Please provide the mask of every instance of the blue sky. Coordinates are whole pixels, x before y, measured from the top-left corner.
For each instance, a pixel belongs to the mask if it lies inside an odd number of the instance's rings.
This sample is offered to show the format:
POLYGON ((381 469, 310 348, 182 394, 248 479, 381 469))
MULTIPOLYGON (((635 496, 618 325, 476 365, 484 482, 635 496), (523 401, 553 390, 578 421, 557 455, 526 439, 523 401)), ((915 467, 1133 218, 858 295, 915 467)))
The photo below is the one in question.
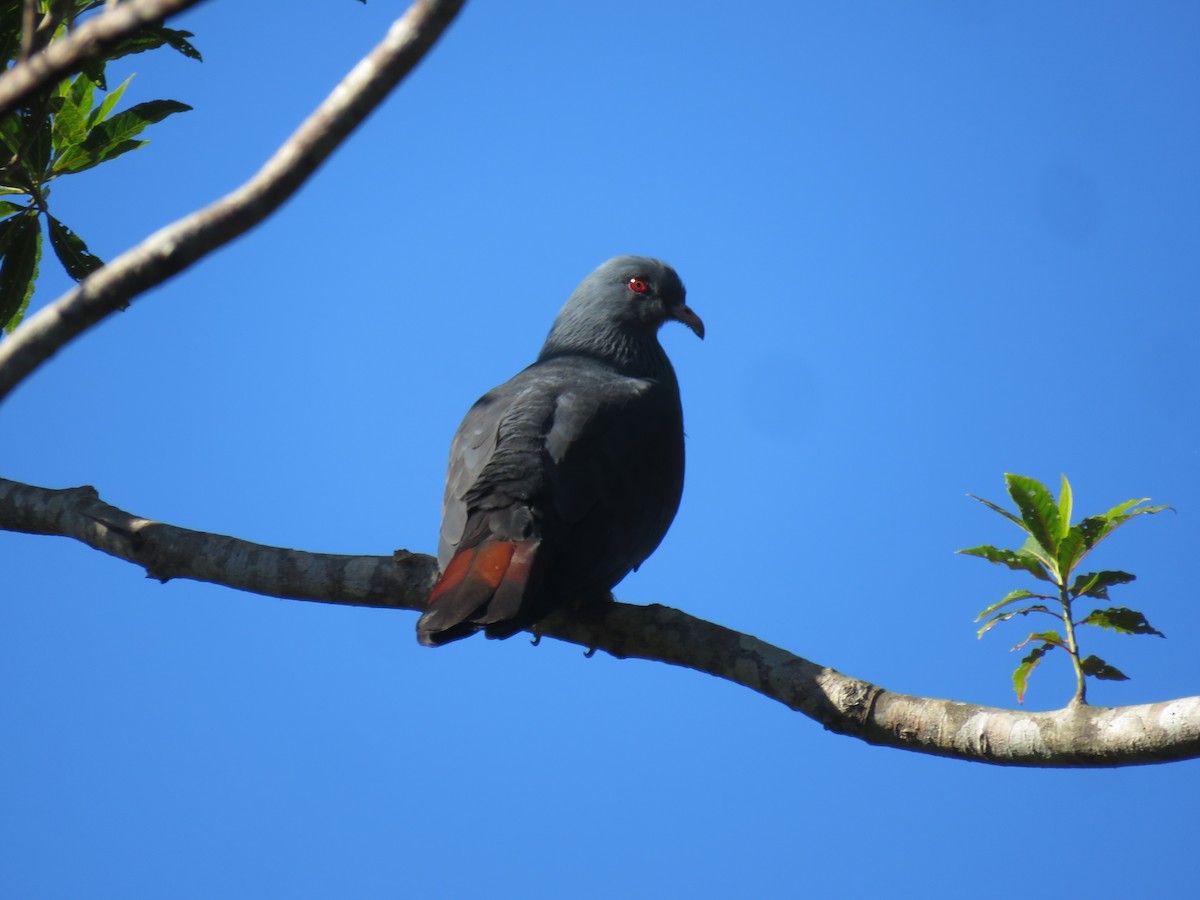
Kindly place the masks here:
MULTIPOLYGON (((1082 514, 1146 495, 1178 511, 1135 522, 1098 552, 1097 564, 1140 575, 1113 599, 1143 610, 1169 640, 1090 635, 1088 647, 1134 677, 1091 687, 1092 702, 1116 706, 1200 693, 1200 618, 1189 566, 1200 534, 1197 391, 1200 277, 1200 8, 1188 3, 929 3, 763 3, 749 16, 712 2, 472 3, 413 77, 269 224, 145 297, 55 358, 1 407, 4 476, 54 488, 92 483, 109 502, 143 516, 265 543, 331 552, 435 551, 446 447, 472 400, 532 360, 561 301, 589 270, 617 252, 659 256, 679 269, 709 337, 668 326, 662 336, 682 381, 689 445, 687 488, 676 524, 655 556, 616 590, 623 601, 669 603, 896 691, 1008 706, 1018 622, 975 640, 973 614, 1021 581, 954 549, 1015 540, 1014 529, 964 495, 1003 499, 1003 472, 1072 480, 1082 514)), ((1011 771, 867 747, 720 680, 663 665, 615 660, 551 642, 469 640, 435 652, 416 646, 413 615, 279 601, 186 582, 158 585, 133 567, 66 540, 1 533, 0 676, 0 885, 19 898, 788 896, 1010 896, 1018 892, 1179 897, 1192 893, 1198 763, 1111 771, 1011 771)), ((56 212, 106 258, 242 182, 381 34, 400 4, 209 2, 180 20, 206 56, 202 65, 163 52, 129 60, 129 102, 170 96, 196 108, 155 128, 152 146, 54 189, 56 212)), ((1051 658, 1034 675, 1027 706, 1055 709, 1072 693, 1067 665, 1051 658)), ((49 261, 35 305, 67 287, 49 261)))

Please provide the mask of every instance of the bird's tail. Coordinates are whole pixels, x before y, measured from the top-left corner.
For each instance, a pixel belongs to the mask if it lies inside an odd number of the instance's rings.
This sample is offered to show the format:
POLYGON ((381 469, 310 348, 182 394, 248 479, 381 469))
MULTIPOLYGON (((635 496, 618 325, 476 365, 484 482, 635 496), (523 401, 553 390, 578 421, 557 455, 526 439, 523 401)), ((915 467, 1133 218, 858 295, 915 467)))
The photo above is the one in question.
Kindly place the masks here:
POLYGON ((482 628, 489 637, 508 637, 535 621, 530 597, 536 590, 540 574, 539 556, 540 540, 488 540, 476 546, 460 550, 450 561, 431 592, 427 610, 417 623, 418 640, 423 645, 436 646, 469 636, 482 628))

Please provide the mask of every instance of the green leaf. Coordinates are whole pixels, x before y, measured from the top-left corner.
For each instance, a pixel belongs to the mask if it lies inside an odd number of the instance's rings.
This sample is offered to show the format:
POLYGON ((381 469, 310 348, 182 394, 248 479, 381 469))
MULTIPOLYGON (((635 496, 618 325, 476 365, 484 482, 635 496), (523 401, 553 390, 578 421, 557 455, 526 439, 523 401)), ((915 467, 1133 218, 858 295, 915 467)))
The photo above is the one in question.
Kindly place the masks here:
POLYGON ((1126 584, 1136 580, 1136 576, 1126 571, 1105 571, 1078 575, 1070 589, 1074 596, 1088 596, 1105 600, 1109 599, 1107 591, 1108 587, 1121 584, 1126 584))
POLYGON ((1087 517, 1071 530, 1078 529, 1080 542, 1082 547, 1077 554, 1075 562, 1079 562, 1098 544, 1124 523, 1139 515, 1146 514, 1153 514, 1172 508, 1167 505, 1163 505, 1134 509, 1140 504, 1149 502, 1149 498, 1129 500, 1111 509, 1103 515, 1087 517))
POLYGON ((22 211, 29 207, 8 201, 0 200, 0 218, 6 217, 14 213, 22 211))
POLYGON ((1046 644, 1033 650, 1023 659, 1014 672, 1012 677, 1014 689, 1017 695, 1018 703, 1022 703, 1027 687, 1028 678, 1047 652, 1054 648, 1052 644, 1046 644))
POLYGON ((1119 670, 1109 665, 1105 661, 1094 655, 1090 655, 1081 661, 1081 667, 1085 675, 1101 680, 1108 680, 1121 681, 1130 679, 1119 670))
POLYGON ((106 91, 108 88, 105 73, 105 68, 107 60, 103 58, 100 58, 84 62, 81 67, 81 71, 87 75, 96 85, 100 89, 106 91))
POLYGON ((1003 516, 1015 524, 1023 530, 1028 530, 1022 520, 1009 511, 994 503, 978 496, 968 493, 968 496, 1003 516))
POLYGON ((166 28, 161 26, 157 26, 148 29, 151 33, 161 36, 168 45, 186 57, 198 61, 203 62, 202 54, 186 39, 195 36, 191 32, 166 28))
POLYGON ((140 103, 115 115, 103 122, 98 122, 85 141, 85 148, 91 150, 101 150, 106 147, 121 144, 134 138, 149 125, 159 122, 173 114, 189 110, 193 108, 177 101, 167 100, 157 100, 140 103))
POLYGON ((12 157, 18 155, 24 142, 24 120, 18 113, 14 112, 0 118, 0 145, 2 145, 7 156, 12 157))
POLYGON ((7 255, 8 248, 12 242, 14 237, 21 230, 17 227, 23 219, 21 215, 0 220, 0 261, 7 255))
POLYGON ((1113 524, 1105 515, 1084 518, 1076 527, 1079 531, 1084 551, 1080 558, 1093 548, 1111 532, 1113 524))
POLYGON ((31 181, 39 184, 49 164, 53 150, 53 139, 52 135, 53 117, 50 109, 37 115, 31 109, 22 113, 26 121, 26 133, 33 137, 22 146, 21 167, 27 172, 31 181))
POLYGON ((1046 550, 1032 535, 1023 545, 1018 554, 1034 558, 1042 564, 1046 571, 1053 573, 1055 577, 1051 579, 1055 584, 1059 583, 1056 558, 1047 554, 1046 550))
POLYGON ((1081 526, 1076 525, 1068 528, 1065 536, 1060 540, 1057 552, 1058 570, 1064 583, 1070 578, 1070 574, 1086 554, 1088 549, 1081 526))
POLYGON ((96 124, 83 142, 56 161, 53 174, 75 174, 143 146, 147 141, 132 139, 147 127, 175 113, 190 110, 190 106, 174 101, 161 100, 138 104, 96 124))
POLYGON ((48 214, 48 221, 50 241, 56 255, 71 278, 77 282, 82 280, 94 271, 104 265, 103 261, 91 253, 82 239, 55 217, 48 214))
POLYGON ((1061 619, 1062 616, 1053 612, 1043 605, 1039 604, 1009 612, 999 613, 977 630, 977 637, 982 638, 983 634, 1002 622, 1007 621, 1019 615, 1023 616, 1033 612, 1043 612, 1061 619))
POLYGON ((1123 607, 1117 607, 1104 610, 1095 610, 1079 623, 1093 625, 1125 634, 1151 634, 1166 638, 1163 633, 1150 626, 1143 613, 1123 607))
POLYGON ((1070 530, 1070 522, 1073 510, 1073 496, 1070 484, 1065 474, 1063 474, 1058 506, 1060 525, 1058 536, 1060 542, 1067 537, 1070 530))
POLYGON ((1172 508, 1168 505, 1136 508, 1141 504, 1149 502, 1150 498, 1142 498, 1127 501, 1115 507, 1107 512, 1104 517, 1110 524, 1109 532, 1134 517, 1145 514, 1153 514, 1172 508))
POLYGON ((13 231, 0 264, 0 324, 6 332, 11 332, 22 319, 34 289, 41 249, 41 230, 36 213, 30 212, 14 218, 11 227, 13 231))
POLYGON ((977 547, 958 550, 959 554, 975 556, 982 558, 994 563, 1004 565, 1011 569, 1027 571, 1039 579, 1053 583, 1053 579, 1037 559, 1025 553, 999 548, 989 545, 982 545, 977 547))
POLYGON ((123 41, 110 51, 105 60, 110 61, 126 56, 156 49, 165 45, 171 47, 190 59, 203 61, 200 52, 186 39, 195 36, 190 32, 172 29, 159 26, 149 26, 131 37, 123 41))
POLYGON ((125 91, 134 76, 130 75, 127 79, 115 88, 107 93, 103 101, 88 114, 87 123, 89 129, 107 118, 125 91))
POLYGON ((1142 503, 1148 502, 1150 498, 1142 498, 1138 499, 1134 498, 1124 502, 1114 507, 1104 514, 1103 518, 1110 521, 1120 517, 1133 507, 1142 503))
POLYGON ((1058 506, 1050 492, 1039 482, 1034 479, 1006 472, 1005 477, 1009 493, 1019 510, 1026 529, 1037 543, 1042 547, 1048 559, 1056 560, 1056 552, 1061 525, 1058 506))
POLYGON ((1000 600, 990 605, 981 611, 974 620, 978 622, 986 616, 1003 607, 1011 603, 1027 599, 1039 599, 1056 600, 1056 598, 1034 593, 1023 589, 1019 589, 1011 592, 1000 600))
POLYGON ((1030 643, 1034 641, 1041 641, 1048 646, 1059 646, 1066 647, 1065 643, 1057 631, 1049 631, 1031 633, 1025 640, 1011 648, 1012 652, 1018 650, 1030 643))
POLYGON ((69 82, 65 83, 66 89, 63 94, 61 104, 54 116, 52 132, 52 147, 56 154, 83 141, 88 131, 88 117, 92 110, 92 101, 95 85, 87 75, 81 73, 69 82))
POLYGON ((84 171, 109 160, 141 147, 149 142, 145 140, 131 140, 118 145, 106 147, 103 151, 96 153, 89 153, 78 146, 64 154, 56 164, 54 170, 54 175, 75 174, 84 171))

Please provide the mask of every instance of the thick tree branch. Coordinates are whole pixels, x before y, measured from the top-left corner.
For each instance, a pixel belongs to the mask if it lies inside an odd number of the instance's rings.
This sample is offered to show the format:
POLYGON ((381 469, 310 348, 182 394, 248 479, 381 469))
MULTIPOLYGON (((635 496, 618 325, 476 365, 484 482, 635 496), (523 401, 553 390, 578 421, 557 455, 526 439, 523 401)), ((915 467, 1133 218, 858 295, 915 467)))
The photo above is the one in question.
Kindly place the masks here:
POLYGON ((88 277, 71 291, 26 320, 0 347, 0 400, 60 348, 111 313, 126 307, 135 296, 175 275, 199 259, 258 224, 290 197, 341 143, 373 111, 420 60, 457 14, 464 0, 418 0, 390 28, 384 40, 362 59, 313 113, 248 182, 229 195, 163 229, 88 277))
MULTIPOLYGON (((1076 706, 1053 712, 1032 713, 898 694, 821 666, 754 638, 665 607, 613 603, 559 612, 539 625, 538 633, 626 658, 640 658, 691 668, 743 685, 818 721, 829 730, 859 738, 873 744, 962 759, 1012 766, 1103 767, 1174 761, 1200 756, 1200 696, 1120 708, 1076 706)), ((52 490, 0 479, 0 530, 72 537, 104 552, 141 565, 156 579, 190 578, 271 596, 373 607, 421 610, 437 573, 432 557, 400 551, 393 557, 316 554, 259 545, 224 536, 191 531, 137 517, 102 502, 92 487, 52 490)))
POLYGON ((201 0, 127 0, 87 21, 62 40, 57 41, 0 75, 0 116, 7 114, 30 97, 82 68, 87 63, 101 57, 110 49, 149 24, 162 22, 166 18, 197 4, 201 0))

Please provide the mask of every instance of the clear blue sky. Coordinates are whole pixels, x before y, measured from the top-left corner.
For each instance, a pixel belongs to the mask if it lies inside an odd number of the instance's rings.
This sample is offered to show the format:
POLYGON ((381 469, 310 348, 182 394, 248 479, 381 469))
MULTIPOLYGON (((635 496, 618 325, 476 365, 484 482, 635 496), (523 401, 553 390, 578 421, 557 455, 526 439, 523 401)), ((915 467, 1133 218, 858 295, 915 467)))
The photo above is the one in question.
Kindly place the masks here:
MULTIPOLYGON (((1197 377, 1200 366, 1200 7, 1190 3, 769 3, 743 8, 711 2, 473 3, 410 80, 269 224, 150 294, 57 357, 1 407, 4 476, 52 487, 94 484, 108 501, 146 517, 276 545, 350 554, 435 550, 447 442, 469 403, 532 359, 561 301, 591 268, 617 252, 656 255, 678 267, 709 339, 669 326, 662 335, 682 382, 690 453, 684 504, 658 554, 616 591, 623 601, 668 603, 897 691, 1008 706, 1018 622, 975 640, 974 612, 1022 582, 954 549, 1014 540, 1015 530, 964 495, 1003 499, 1003 472, 1072 479, 1082 513, 1147 495, 1179 510, 1133 523, 1096 560, 1141 576, 1113 598, 1142 610, 1169 638, 1090 636, 1090 647, 1134 677, 1092 686, 1093 702, 1112 706, 1200 693, 1200 613, 1192 570, 1200 529, 1197 377)), ((869 748, 718 679, 660 665, 592 657, 564 644, 471 640, 435 652, 416 646, 412 615, 273 600, 192 583, 167 584, 68 540, 0 534, 4 583, 0 614, 0 893, 15 898, 951 896, 1193 897, 1200 763, 1092 772, 1007 770, 869 748)), ((149 148, 55 188, 57 212, 106 258, 241 183, 382 33, 400 4, 210 2, 181 20, 207 58, 202 66, 166 52, 129 59, 130 101, 174 97, 196 108, 155 128, 149 148)), ((1027 706, 1053 709, 1070 698, 1070 671, 1052 658, 1035 674, 1027 706)), ((48 260, 38 304, 67 286, 48 260)))

